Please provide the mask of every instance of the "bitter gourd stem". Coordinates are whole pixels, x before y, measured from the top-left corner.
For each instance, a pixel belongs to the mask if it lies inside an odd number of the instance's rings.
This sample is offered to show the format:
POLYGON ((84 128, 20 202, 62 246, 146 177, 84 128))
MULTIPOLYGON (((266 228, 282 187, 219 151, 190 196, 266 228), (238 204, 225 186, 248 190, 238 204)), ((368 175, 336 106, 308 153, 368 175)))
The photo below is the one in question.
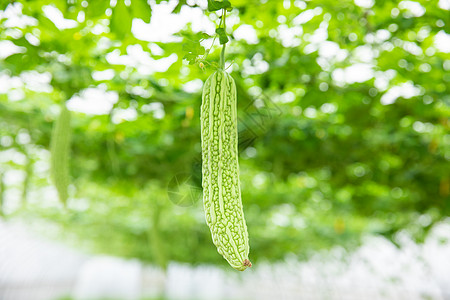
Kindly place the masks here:
MULTIPOLYGON (((220 60, 220 66, 222 70, 225 70, 225 56, 226 42, 223 46, 221 53, 220 60)), ((223 9, 222 19, 223 23, 223 28, 226 34, 226 9, 223 9)))
POLYGON ((225 70, 225 52, 226 44, 224 44, 221 52, 220 62, 220 66, 222 70, 225 70))

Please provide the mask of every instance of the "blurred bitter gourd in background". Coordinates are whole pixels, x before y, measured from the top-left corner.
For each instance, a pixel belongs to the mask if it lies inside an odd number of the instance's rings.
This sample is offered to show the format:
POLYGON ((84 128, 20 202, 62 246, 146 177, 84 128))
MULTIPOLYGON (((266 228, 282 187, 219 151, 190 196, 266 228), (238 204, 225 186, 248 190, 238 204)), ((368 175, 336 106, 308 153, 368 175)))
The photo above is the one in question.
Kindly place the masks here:
POLYGON ((203 91, 201 110, 202 167, 202 175, 203 199, 207 225, 210 227, 213 242, 217 248, 218 252, 226 259, 233 268, 242 271, 251 266, 249 259, 249 245, 247 227, 245 222, 241 198, 239 178, 238 150, 237 115, 237 99, 235 82, 229 74, 222 70, 218 70, 207 79, 203 91))
POLYGON ((71 138, 71 130, 70 123, 71 115, 65 104, 63 103, 60 114, 53 127, 50 146, 51 156, 51 177, 56 188, 61 202, 65 205, 68 198, 68 187, 70 182, 69 167, 70 144, 71 138))

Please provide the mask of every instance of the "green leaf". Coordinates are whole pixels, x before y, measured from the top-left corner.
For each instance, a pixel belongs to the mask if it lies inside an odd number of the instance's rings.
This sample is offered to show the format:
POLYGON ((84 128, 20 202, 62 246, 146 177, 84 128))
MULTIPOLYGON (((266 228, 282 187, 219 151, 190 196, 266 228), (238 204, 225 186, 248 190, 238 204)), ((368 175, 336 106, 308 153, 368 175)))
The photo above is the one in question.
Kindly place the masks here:
POLYGON ((181 8, 182 6, 186 4, 187 0, 179 0, 179 1, 177 5, 173 10, 172 13, 178 14, 179 12, 180 14, 181 8))
POLYGON ((38 15, 37 18, 41 27, 44 29, 46 35, 47 34, 52 35, 52 36, 60 31, 52 21, 42 14, 40 15, 38 15))
POLYGON ((111 31, 115 33, 117 37, 121 39, 127 36, 131 32, 132 22, 132 18, 128 7, 125 5, 124 0, 119 0, 114 8, 112 13, 110 25, 111 31))
POLYGON ((231 8, 231 4, 228 0, 218 1, 212 0, 208 0, 208 11, 217 11, 221 9, 226 9, 231 8))
POLYGON ((188 63, 191 65, 195 64, 197 57, 197 55, 191 53, 187 53, 189 54, 184 55, 183 59, 185 59, 190 62, 188 63))
POLYGON ((182 49, 185 53, 184 57, 182 58, 188 60, 190 64, 194 64, 199 56, 203 55, 206 51, 204 47, 201 45, 199 40, 193 41, 186 38, 184 38, 182 46, 182 49))
POLYGON ((185 40, 182 47, 183 51, 198 55, 201 55, 205 53, 205 48, 202 46, 201 46, 200 42, 197 41, 197 42, 186 40, 185 40))
POLYGON ((229 40, 224 28, 218 28, 217 27, 216 32, 219 36, 219 40, 222 45, 227 43, 229 40))
POLYGON ((110 7, 109 5, 109 1, 97 0, 91 0, 93 1, 89 1, 88 7, 86 9, 86 15, 88 19, 96 18, 102 16, 102 18, 105 14, 106 9, 110 7))
POLYGON ((185 39, 193 41, 199 41, 207 39, 212 38, 212 36, 206 33, 202 32, 193 33, 191 30, 183 30, 174 34, 176 36, 182 37, 185 39))
POLYGON ((151 19, 151 16, 152 12, 151 7, 148 3, 147 0, 132 0, 131 4, 131 8, 133 16, 142 20, 147 23, 149 23, 151 19))
POLYGON ((200 34, 199 32, 200 39, 203 39, 201 40, 211 38, 211 36, 209 34, 201 32, 200 34))

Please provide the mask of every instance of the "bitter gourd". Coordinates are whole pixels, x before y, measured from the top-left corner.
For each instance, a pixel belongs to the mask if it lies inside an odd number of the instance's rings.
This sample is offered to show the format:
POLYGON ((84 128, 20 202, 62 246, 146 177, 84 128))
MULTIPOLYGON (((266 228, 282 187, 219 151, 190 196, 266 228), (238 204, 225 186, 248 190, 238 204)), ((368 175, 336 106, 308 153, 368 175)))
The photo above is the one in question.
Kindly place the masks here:
POLYGON ((53 182, 57 190, 60 201, 64 204, 66 204, 68 197, 68 187, 70 182, 69 171, 69 159, 70 151, 71 129, 70 124, 71 114, 64 103, 61 108, 61 112, 53 127, 50 146, 51 158, 50 170, 53 182))
POLYGON ((237 118, 237 103, 236 86, 233 78, 223 70, 218 70, 208 78, 204 86, 202 98, 201 111, 202 172, 203 201, 207 223, 210 229, 213 241, 218 251, 229 263, 233 268, 242 271, 251 266, 249 259, 249 245, 247 227, 244 217, 239 180, 237 118))

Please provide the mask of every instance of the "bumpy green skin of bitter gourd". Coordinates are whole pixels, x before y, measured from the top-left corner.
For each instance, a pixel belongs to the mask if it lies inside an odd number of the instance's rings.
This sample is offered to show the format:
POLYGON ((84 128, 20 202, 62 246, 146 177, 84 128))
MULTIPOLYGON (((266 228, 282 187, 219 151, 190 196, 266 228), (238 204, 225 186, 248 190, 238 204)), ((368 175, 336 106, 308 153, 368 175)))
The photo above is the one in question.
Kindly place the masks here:
POLYGON ((248 233, 243 211, 239 180, 237 118, 237 101, 235 81, 226 71, 219 70, 209 77, 206 82, 203 91, 201 110, 202 167, 203 201, 207 223, 210 228, 213 242, 217 248, 218 252, 226 259, 233 268, 242 271, 252 265, 248 259, 249 251, 248 233))
POLYGON ((58 193, 60 201, 66 204, 68 197, 68 187, 70 182, 69 167, 70 144, 71 136, 71 131, 70 122, 71 116, 69 111, 63 103, 60 114, 54 125, 52 133, 50 149, 51 155, 51 176, 58 193))

